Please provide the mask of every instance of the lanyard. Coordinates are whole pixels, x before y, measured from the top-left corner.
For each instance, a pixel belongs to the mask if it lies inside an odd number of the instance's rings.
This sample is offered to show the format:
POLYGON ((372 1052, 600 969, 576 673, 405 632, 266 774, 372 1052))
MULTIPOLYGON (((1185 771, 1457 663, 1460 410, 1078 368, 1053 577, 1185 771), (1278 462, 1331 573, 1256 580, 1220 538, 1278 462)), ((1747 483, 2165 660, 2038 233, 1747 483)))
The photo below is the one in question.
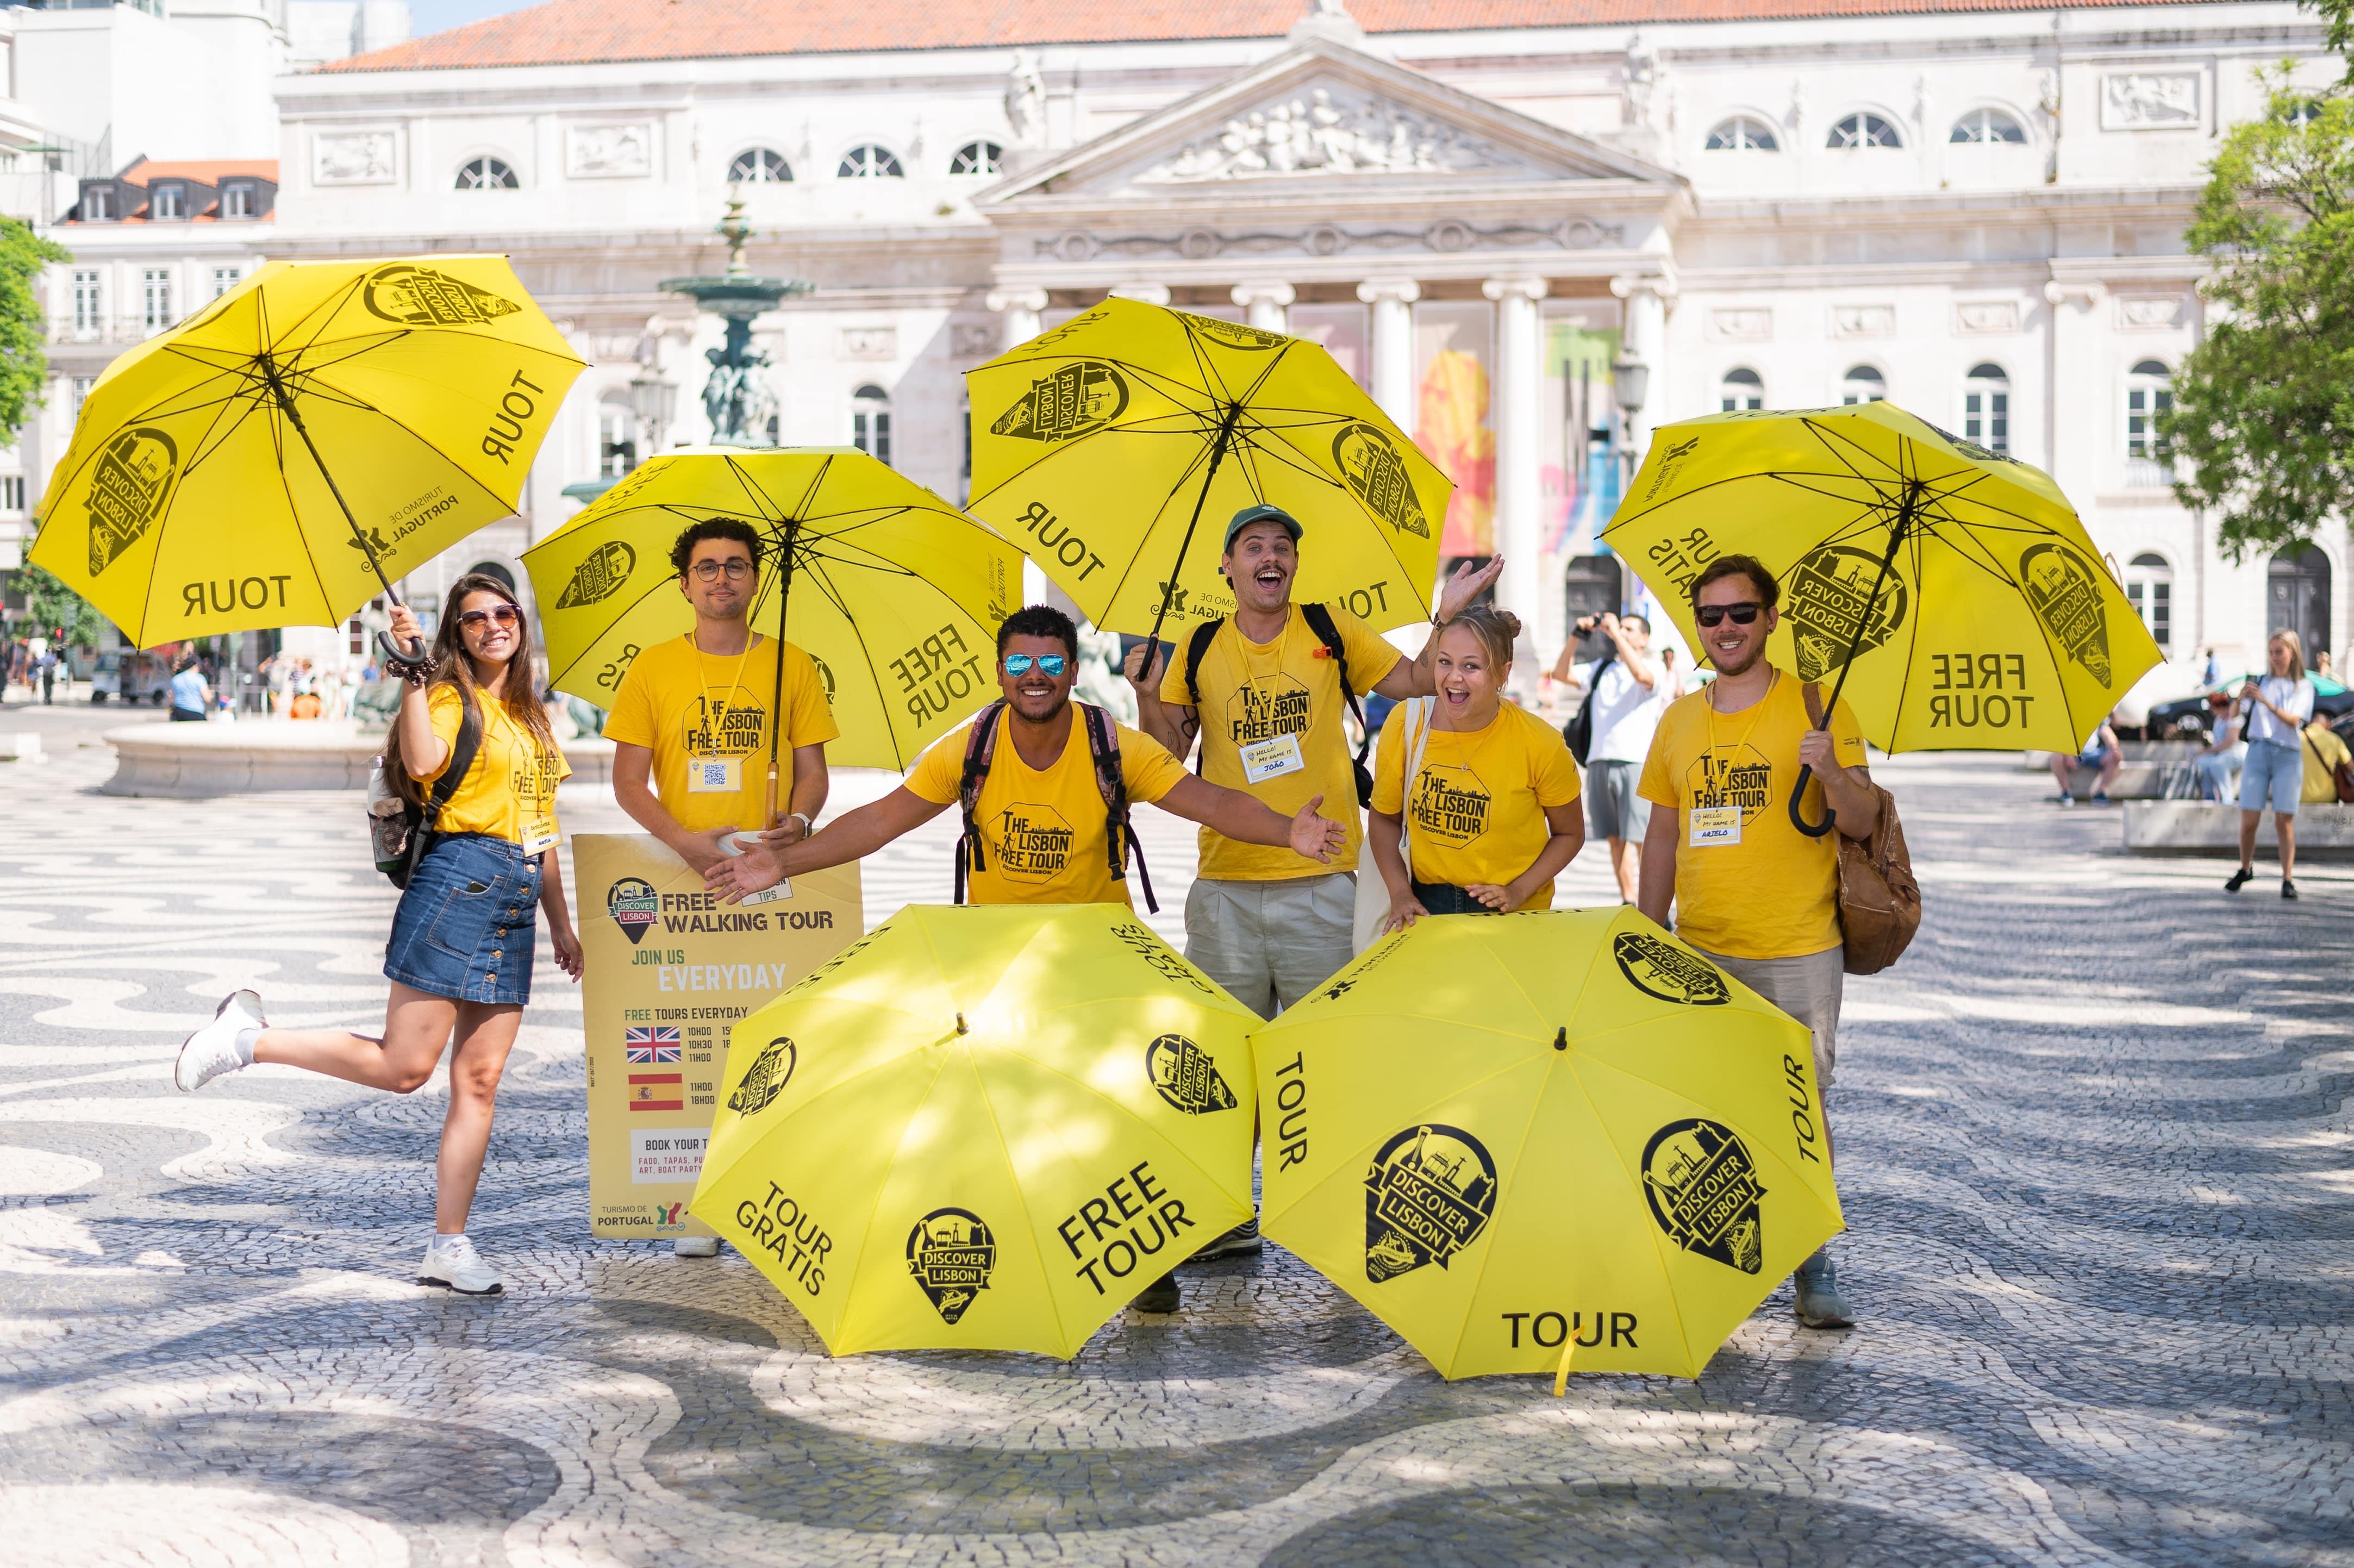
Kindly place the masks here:
MULTIPOLYGON (((703 699, 703 709, 706 723, 713 726, 713 743, 716 749, 722 726, 714 715, 712 690, 704 673, 704 660, 716 656, 705 654, 695 641, 694 635, 691 631, 686 636, 691 651, 695 653, 696 679, 703 699)), ((726 688, 731 694, 741 690, 741 676, 746 663, 758 642, 760 634, 754 632, 748 634, 746 647, 738 656, 726 688)))
MULTIPOLYGON (((1778 685, 1779 667, 1770 666, 1768 688, 1755 705, 1748 724, 1734 745, 1738 747, 1746 745, 1778 685)), ((1719 714, 1712 697, 1716 684, 1712 683, 1705 699, 1708 714, 1709 749, 1712 755, 1717 749, 1716 721, 1719 714)))

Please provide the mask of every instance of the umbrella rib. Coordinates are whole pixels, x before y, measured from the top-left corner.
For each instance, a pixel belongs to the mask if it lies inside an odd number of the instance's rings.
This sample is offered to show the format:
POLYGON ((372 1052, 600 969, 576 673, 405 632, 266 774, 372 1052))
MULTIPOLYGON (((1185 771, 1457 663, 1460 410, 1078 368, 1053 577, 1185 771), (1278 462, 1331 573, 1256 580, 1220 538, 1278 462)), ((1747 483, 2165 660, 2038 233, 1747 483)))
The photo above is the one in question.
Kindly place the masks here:
MULTIPOLYGON (((1541 1090, 1535 1105, 1531 1107, 1513 1155, 1511 1169, 1517 1173, 1543 1110, 1545 1092, 1550 1090, 1553 1074, 1548 1064, 1546 1090, 1541 1090)), ((1489 1264, 1493 1261, 1500 1246, 1501 1217, 1498 1216, 1490 1222, 1490 1245, 1482 1256, 1479 1274, 1466 1298, 1476 1300, 1479 1286, 1484 1282, 1489 1264)), ((1448 1360, 1449 1367, 1461 1355, 1463 1342, 1470 1326, 1470 1315, 1468 1306, 1460 1320, 1448 1360)), ((1598 1126, 1601 1120, 1588 1098, 1587 1112, 1598 1126)))
MULTIPOLYGON (((1204 448, 1195 452, 1172 484, 1163 501, 1150 514, 1128 561, 1112 585, 1105 601, 1108 614, 1111 606, 1117 603, 1150 549, 1162 516, 1196 469, 1206 464, 1210 449, 1204 448)), ((1180 559, 1172 564, 1171 579, 1173 583, 1182 577, 1185 562, 1180 559)))

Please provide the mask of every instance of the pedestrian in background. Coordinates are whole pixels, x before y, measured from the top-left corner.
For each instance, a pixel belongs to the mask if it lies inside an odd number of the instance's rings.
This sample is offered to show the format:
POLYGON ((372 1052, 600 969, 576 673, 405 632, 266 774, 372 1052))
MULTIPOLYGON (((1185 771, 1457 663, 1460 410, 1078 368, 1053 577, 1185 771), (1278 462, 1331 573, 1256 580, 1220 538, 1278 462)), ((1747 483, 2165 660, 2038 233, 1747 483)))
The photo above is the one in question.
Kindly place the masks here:
POLYGON ((2313 717, 2316 692, 2305 670, 2301 641, 2294 630, 2284 629, 2273 632, 2267 646, 2269 674, 2246 682, 2238 696, 2247 743, 2240 789, 2240 867, 2225 884, 2225 892, 2236 893, 2252 878, 2257 827, 2268 800, 2273 810, 2282 872, 2281 897, 2294 900, 2295 821, 2304 782, 2303 727, 2313 717))
POLYGON ((2339 803, 2338 782, 2339 771, 2354 761, 2354 754, 2338 736, 2325 716, 2317 715, 2303 730, 2304 768, 2301 805, 2339 803))
MULTIPOLYGON (((1641 779, 1641 793, 1654 805, 1644 846, 1639 904, 1642 913, 1665 927, 1673 902, 1677 933, 1705 957, 1812 1030, 1815 1077, 1825 1112, 1825 1159, 1831 1151, 1828 1099, 1834 1077, 1844 970, 1835 840, 1802 834, 1785 808, 1802 766, 1813 772, 1803 803, 1812 821, 1829 806, 1840 836, 1866 840, 1879 820, 1879 796, 1868 775, 1861 726, 1843 699, 1815 727, 1800 682, 1766 661, 1766 647, 1778 622, 1778 585, 1770 570, 1752 556, 1723 554, 1702 569, 1691 587, 1701 652, 1718 672, 1711 685, 1671 705, 1660 719, 1641 779), (1766 769, 1761 790, 1753 778, 1761 760, 1766 769)), ((1827 1250, 1817 1250, 1793 1275, 1796 1315, 1810 1329, 1845 1328, 1853 1321, 1827 1250)))
POLYGON ((2105 718, 2079 755, 2053 754, 2049 765, 2059 788, 2059 806, 2070 809, 2077 803, 2073 789, 2073 772, 2079 766, 2094 770, 2096 778, 2091 801, 2097 806, 2109 804, 2108 790, 2122 770, 2122 747, 2115 726, 2115 715, 2105 718))
MULTIPOLYGON (((393 984, 380 1038, 334 1029, 270 1028, 258 993, 243 989, 222 1000, 213 1022, 187 1037, 175 1065, 175 1085, 186 1093, 258 1061, 301 1067, 364 1086, 406 1095, 427 1084, 452 1036, 449 1104, 437 1161, 435 1230, 417 1279, 468 1294, 499 1293, 503 1283, 465 1234, 492 1128, 494 1097, 530 992, 537 910, 546 910, 558 967, 578 980, 582 951, 568 915, 557 851, 557 785, 569 772, 532 683, 529 620, 505 585, 486 574, 468 573, 451 589, 426 670, 411 674, 384 753, 386 773, 411 803, 426 804, 452 761, 472 708, 479 739, 467 771, 421 832, 428 839, 395 913, 384 972, 393 984)), ((421 637, 413 611, 395 606, 391 630, 407 646, 421 637)))
POLYGON ((1553 677, 1567 682, 1575 692, 1591 692, 1590 731, 1585 791, 1587 831, 1605 840, 1623 903, 1637 901, 1641 846, 1648 830, 1649 806, 1638 791, 1641 766, 1648 755, 1658 719, 1675 694, 1665 664, 1650 653, 1649 620, 1639 615, 1619 616, 1607 612, 1575 622, 1581 635, 1597 630, 1607 640, 1608 650, 1594 661, 1572 664, 1577 640, 1564 646, 1553 677))
POLYGON ((182 654, 169 685, 170 721, 175 722, 205 722, 213 695, 211 686, 205 679, 196 659, 193 654, 182 654))
POLYGON ((2239 777, 2244 763, 2246 745, 2241 735, 2241 721, 2232 700, 2225 693, 2211 693, 2207 698, 2212 737, 2193 760, 2203 798, 2219 803, 2237 800, 2239 777))
POLYGON ((1550 724, 1502 697, 1521 623, 1515 615, 1475 605, 1458 615, 1440 633, 1434 671, 1437 693, 1402 703, 1384 729, 1376 754, 1368 842, 1391 900, 1385 929, 1403 929, 1427 915, 1481 914, 1551 907, 1554 878, 1583 846, 1586 829, 1578 810, 1579 778, 1568 747, 1550 724))

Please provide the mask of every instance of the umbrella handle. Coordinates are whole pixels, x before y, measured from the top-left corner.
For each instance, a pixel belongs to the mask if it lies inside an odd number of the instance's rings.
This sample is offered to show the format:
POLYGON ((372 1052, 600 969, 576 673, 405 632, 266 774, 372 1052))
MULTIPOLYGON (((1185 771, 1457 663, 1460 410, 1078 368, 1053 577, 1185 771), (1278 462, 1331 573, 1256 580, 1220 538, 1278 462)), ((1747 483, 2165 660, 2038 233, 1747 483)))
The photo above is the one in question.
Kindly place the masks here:
POLYGON ((1809 838, 1820 838, 1827 835, 1836 825, 1836 812, 1829 809, 1828 800, 1826 814, 1821 821, 1810 823, 1806 818, 1802 803, 1804 791, 1812 776, 1810 766, 1802 766, 1788 803, 1788 812, 1794 827, 1809 838))
POLYGON ((387 630, 378 630, 376 635, 378 645, 388 662, 409 667, 424 667, 429 663, 428 650, 422 639, 417 639, 406 647, 387 630))

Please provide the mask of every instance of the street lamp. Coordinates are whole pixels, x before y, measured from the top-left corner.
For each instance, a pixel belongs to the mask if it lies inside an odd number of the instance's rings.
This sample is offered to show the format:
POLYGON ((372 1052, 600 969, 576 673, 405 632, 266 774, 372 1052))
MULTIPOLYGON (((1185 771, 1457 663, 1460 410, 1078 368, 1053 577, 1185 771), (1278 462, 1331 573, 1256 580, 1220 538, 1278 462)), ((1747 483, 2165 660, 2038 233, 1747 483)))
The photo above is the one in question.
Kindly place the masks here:
POLYGON ((663 433, 675 414, 678 387, 674 383, 649 371, 629 383, 630 406, 641 427, 646 433, 647 456, 651 456, 660 450, 663 433))
POLYGON ((1643 408, 1648 385, 1649 366, 1630 354, 1623 354, 1612 366, 1614 395, 1617 405, 1623 414, 1630 418, 1643 408))

